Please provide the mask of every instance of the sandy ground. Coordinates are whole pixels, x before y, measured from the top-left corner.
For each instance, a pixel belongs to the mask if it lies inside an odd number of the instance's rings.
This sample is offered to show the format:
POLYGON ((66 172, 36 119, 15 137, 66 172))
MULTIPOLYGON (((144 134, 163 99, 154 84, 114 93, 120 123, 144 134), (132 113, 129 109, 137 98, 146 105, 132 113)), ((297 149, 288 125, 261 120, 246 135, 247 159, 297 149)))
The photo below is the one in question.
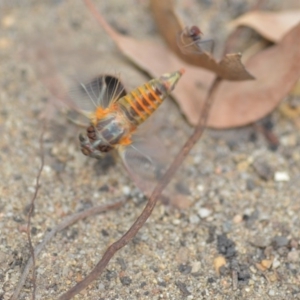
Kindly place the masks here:
MULTIPOLYGON (((207 131, 191 152, 180 172, 191 192, 188 196, 192 206, 183 210, 159 204, 146 224, 130 244, 116 254, 101 277, 73 299, 300 299, 300 223, 299 219, 300 201, 299 181, 300 177, 300 137, 299 124, 275 111, 269 118, 281 143, 277 150, 271 150, 267 141, 251 127, 228 131, 207 131), (282 172, 289 177, 288 181, 274 180, 274 173, 282 172), (226 265, 219 269, 222 260, 226 257, 226 265)), ((41 112, 45 112, 46 99, 50 97, 33 65, 18 54, 20 49, 35 47, 43 40, 54 45, 59 42, 73 65, 86 64, 85 73, 94 63, 106 72, 117 71, 135 85, 145 82, 147 76, 142 74, 119 53, 110 39, 94 21, 80 1, 23 1, 1 2, 0 61, 1 68, 0 83, 0 160, 1 164, 0 211, 0 299, 10 299, 26 262, 30 255, 26 232, 28 206, 34 194, 35 181, 40 163, 40 149, 39 140, 42 130, 41 112), (76 56, 70 49, 79 49, 76 56)), ((120 164, 110 159, 100 162, 84 157, 79 150, 77 138, 79 129, 69 122, 63 114, 56 114, 49 123, 44 136, 45 163, 31 227, 33 245, 39 244, 46 232, 50 230, 66 216, 92 206, 112 202, 125 195, 128 199, 121 209, 110 211, 83 220, 56 235, 36 261, 37 283, 36 299, 54 299, 88 274, 108 246, 122 235, 130 226, 144 207, 146 200, 136 188, 120 164)), ((156 35, 155 26, 148 9, 148 1, 139 0, 115 1, 97 1, 102 13, 115 28, 137 38, 145 38, 156 35)), ((180 2, 181 11, 195 22, 200 22, 205 30, 223 38, 222 23, 246 10, 247 6, 244 1, 230 1, 232 9, 228 11, 223 7, 208 1, 190 1, 180 2)), ((166 123, 170 125, 177 140, 183 141, 191 131, 173 102, 169 100, 162 109, 166 123)), ((18 299, 31 299, 33 281, 30 275, 18 299)), ((270 8, 279 8, 280 1, 269 1, 270 8)), ((299 105, 300 99, 294 98, 294 102, 299 105)))

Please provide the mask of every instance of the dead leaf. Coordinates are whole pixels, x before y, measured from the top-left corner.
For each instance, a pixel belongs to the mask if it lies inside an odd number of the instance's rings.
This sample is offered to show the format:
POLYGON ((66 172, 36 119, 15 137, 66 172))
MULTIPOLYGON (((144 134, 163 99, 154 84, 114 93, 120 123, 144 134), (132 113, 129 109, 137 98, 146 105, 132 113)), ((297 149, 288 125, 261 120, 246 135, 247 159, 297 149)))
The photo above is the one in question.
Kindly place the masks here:
POLYGON ((191 49, 191 52, 183 53, 179 46, 180 46, 180 39, 184 38, 183 44, 187 44, 192 43, 183 36, 179 36, 185 29, 185 27, 175 11, 173 0, 167 0, 163 1, 159 0, 151 0, 150 3, 154 18, 162 36, 163 36, 168 45, 176 55, 184 61, 192 65, 207 69, 215 73, 223 79, 232 80, 246 80, 253 79, 253 77, 245 68, 241 61, 241 54, 237 53, 232 54, 228 54, 219 62, 207 52, 197 53, 191 49))
POLYGON ((256 31, 260 34, 265 38, 271 41, 276 43, 280 41, 283 37, 286 34, 295 26, 300 22, 300 9, 295 11, 270 12, 262 11, 255 11, 247 13, 236 19, 229 24, 233 27, 242 26, 246 26, 250 27, 256 31))
POLYGON ((236 82, 231 82, 225 81, 221 83, 216 93, 215 103, 211 111, 209 118, 209 126, 216 128, 225 128, 245 125, 256 121, 272 111, 294 86, 300 75, 300 49, 298 44, 300 33, 300 23, 290 31, 278 44, 267 49, 259 53, 250 59, 246 64, 247 69, 258 79, 254 81, 236 82))

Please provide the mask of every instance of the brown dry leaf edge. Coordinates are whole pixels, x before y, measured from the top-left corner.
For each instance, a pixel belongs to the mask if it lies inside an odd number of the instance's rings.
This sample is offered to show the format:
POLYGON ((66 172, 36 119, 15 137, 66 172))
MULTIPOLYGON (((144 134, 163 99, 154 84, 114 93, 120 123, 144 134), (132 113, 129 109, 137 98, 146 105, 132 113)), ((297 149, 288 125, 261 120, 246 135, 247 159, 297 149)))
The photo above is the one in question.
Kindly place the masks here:
MULTIPOLYGON (((300 48, 298 44, 300 33, 300 24, 297 24, 279 43, 257 54, 246 63, 246 67, 257 79, 252 81, 236 82, 223 81, 216 92, 215 103, 211 110, 207 126, 214 128, 228 128, 246 125, 256 121, 271 112, 288 93, 293 87, 300 75, 300 48)), ((114 41, 123 54, 155 78, 165 72, 173 71, 182 68, 186 68, 186 73, 174 91, 173 95, 187 119, 193 125, 197 124, 205 96, 214 78, 214 73, 190 65, 184 62, 163 45, 154 41, 139 41, 118 33, 95 11, 94 7, 90 7, 91 1, 85 1, 97 20, 114 41)))
POLYGON ((257 78, 255 81, 239 82, 231 82, 225 81, 221 83, 216 93, 215 104, 211 112, 209 122, 209 126, 219 128, 239 126, 256 121, 272 111, 289 92, 297 81, 300 75, 300 47, 298 46, 300 33, 300 23, 290 31, 278 44, 267 49, 259 53, 250 59, 246 64, 247 69, 257 78))
POLYGON ((266 39, 276 43, 280 41, 290 30, 300 22, 300 9, 295 11, 270 12, 264 11, 255 11, 247 13, 236 19, 232 21, 229 25, 233 27, 242 26, 246 26, 252 28, 260 34, 266 39))

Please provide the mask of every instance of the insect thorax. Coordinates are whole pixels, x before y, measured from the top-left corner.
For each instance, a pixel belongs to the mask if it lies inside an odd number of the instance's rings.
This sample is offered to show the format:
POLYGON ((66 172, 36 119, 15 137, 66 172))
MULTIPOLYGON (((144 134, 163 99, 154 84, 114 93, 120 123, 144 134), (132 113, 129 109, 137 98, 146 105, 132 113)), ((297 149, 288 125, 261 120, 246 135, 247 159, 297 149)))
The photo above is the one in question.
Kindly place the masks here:
POLYGON ((87 128, 87 135, 92 143, 97 141, 99 145, 98 149, 103 152, 107 152, 111 150, 120 143, 120 141, 129 133, 128 128, 117 114, 113 114, 97 121, 96 125, 92 125, 87 128))

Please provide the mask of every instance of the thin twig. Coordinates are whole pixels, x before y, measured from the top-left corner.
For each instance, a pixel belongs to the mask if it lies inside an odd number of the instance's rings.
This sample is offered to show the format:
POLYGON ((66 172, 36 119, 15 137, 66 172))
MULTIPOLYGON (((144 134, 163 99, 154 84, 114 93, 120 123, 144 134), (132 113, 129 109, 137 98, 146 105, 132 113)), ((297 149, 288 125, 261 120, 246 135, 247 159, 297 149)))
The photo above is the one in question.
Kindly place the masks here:
POLYGON ((23 271, 13 295, 11 296, 10 300, 15 300, 19 299, 19 295, 21 290, 30 271, 33 266, 33 261, 32 257, 37 258, 40 253, 56 234, 64 229, 69 226, 87 217, 92 216, 111 209, 116 209, 122 206, 126 199, 122 197, 122 199, 113 203, 98 206, 90 208, 86 210, 66 217, 63 221, 53 228, 50 232, 46 233, 43 240, 34 250, 34 255, 30 257, 23 271))
POLYGON ((36 178, 35 191, 33 196, 31 200, 28 216, 27 223, 27 235, 32 261, 33 266, 32 271, 32 285, 33 283, 32 299, 35 300, 36 290, 36 272, 35 268, 36 264, 35 259, 34 249, 31 238, 31 233, 30 229, 31 225, 31 220, 34 210, 35 201, 37 197, 39 188, 40 188, 40 180, 41 176, 44 166, 44 155, 45 157, 44 148, 44 144, 43 139, 45 132, 46 126, 46 122, 44 119, 42 130, 39 141, 40 152, 40 156, 41 164, 36 178))

